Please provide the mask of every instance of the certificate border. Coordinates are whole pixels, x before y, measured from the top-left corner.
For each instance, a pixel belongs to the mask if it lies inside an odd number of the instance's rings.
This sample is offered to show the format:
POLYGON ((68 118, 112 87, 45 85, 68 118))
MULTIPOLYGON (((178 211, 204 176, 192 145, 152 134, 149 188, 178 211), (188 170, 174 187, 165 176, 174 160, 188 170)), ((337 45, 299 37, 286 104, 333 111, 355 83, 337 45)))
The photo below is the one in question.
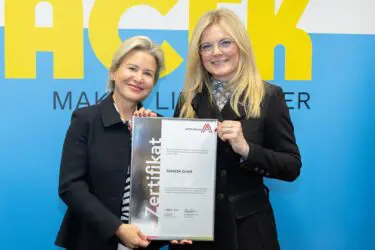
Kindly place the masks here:
MULTIPOLYGON (((214 179, 213 177, 214 187, 213 185, 214 190, 212 199, 213 201, 213 208, 214 210, 212 214, 213 218, 212 219, 212 230, 213 234, 211 238, 211 236, 194 237, 190 237, 160 236, 149 236, 150 239, 155 240, 180 240, 187 239, 197 241, 214 241, 215 229, 215 225, 216 201, 215 196, 216 198, 216 191, 217 159, 217 140, 215 140, 215 147, 216 149, 214 153, 214 167, 215 165, 214 174, 214 179)), ((216 119, 209 119, 193 118, 189 118, 155 117, 139 117, 133 116, 132 120, 132 124, 135 124, 135 119, 147 119, 170 120, 174 120, 179 121, 183 120, 185 121, 216 122, 216 123, 220 120, 216 119)), ((131 215, 130 211, 131 211, 133 205, 131 201, 132 197, 132 185, 130 182, 129 197, 129 224, 131 224, 131 215)), ((134 159, 134 140, 132 139, 131 159, 134 159)), ((133 172, 130 168, 130 180, 134 179, 133 178, 133 172)), ((132 130, 131 134, 134 139, 134 130, 132 130)), ((129 167, 131 167, 131 163, 130 165, 129 167)))

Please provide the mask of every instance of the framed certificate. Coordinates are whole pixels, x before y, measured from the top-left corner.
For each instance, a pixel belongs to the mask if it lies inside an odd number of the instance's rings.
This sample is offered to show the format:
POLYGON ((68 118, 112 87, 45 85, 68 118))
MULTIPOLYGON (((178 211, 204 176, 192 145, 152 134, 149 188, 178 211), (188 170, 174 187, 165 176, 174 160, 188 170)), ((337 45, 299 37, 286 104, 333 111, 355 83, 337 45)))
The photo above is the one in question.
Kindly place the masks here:
POLYGON ((216 168, 217 136, 216 129, 218 120, 166 118, 153 118, 133 117, 132 144, 131 177, 130 200, 130 223, 138 226, 143 233, 153 239, 165 240, 182 239, 213 241, 214 230, 215 190, 216 168))

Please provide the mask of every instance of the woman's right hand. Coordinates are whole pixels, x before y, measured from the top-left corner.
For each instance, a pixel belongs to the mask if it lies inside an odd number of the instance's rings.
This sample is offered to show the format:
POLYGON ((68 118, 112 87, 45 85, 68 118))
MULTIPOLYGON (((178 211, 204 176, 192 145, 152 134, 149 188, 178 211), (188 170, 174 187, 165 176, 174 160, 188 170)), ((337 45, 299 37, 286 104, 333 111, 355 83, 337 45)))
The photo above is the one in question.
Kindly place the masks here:
POLYGON ((143 108, 139 108, 141 109, 135 111, 133 115, 135 116, 142 117, 157 117, 157 114, 149 109, 146 109, 142 107, 143 108))
MULTIPOLYGON (((142 107, 142 108, 134 112, 133 116, 142 117, 157 117, 157 113, 154 112, 148 109, 147 110, 142 107)), ((132 120, 129 120, 128 125, 129 132, 130 131, 132 131, 132 120)))
POLYGON ((116 231, 116 235, 125 246, 130 248, 147 247, 150 243, 150 242, 147 238, 139 229, 139 228, 134 225, 130 224, 121 224, 116 231))

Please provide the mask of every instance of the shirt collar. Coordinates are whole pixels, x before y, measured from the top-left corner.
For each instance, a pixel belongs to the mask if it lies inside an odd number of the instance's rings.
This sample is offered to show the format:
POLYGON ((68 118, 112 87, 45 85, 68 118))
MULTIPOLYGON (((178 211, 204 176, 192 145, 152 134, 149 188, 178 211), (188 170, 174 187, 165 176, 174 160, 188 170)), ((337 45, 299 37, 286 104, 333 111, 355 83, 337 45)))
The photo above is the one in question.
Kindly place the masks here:
POLYGON ((218 90, 216 89, 223 88, 224 88, 224 87, 227 82, 228 81, 221 81, 216 79, 212 77, 211 76, 211 81, 213 89, 218 90))
MULTIPOLYGON (((124 123, 121 118, 120 115, 114 106, 113 93, 110 93, 99 105, 101 110, 104 127, 109 127, 115 124, 122 123, 124 123)), ((142 103, 138 103, 137 108, 139 109, 143 106, 142 103)))

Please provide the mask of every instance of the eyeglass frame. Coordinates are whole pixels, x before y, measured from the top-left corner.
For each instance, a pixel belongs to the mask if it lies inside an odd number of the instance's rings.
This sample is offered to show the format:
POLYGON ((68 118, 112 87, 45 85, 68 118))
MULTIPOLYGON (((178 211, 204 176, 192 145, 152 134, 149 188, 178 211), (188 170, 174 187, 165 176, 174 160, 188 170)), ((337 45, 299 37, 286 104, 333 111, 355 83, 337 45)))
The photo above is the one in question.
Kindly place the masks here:
POLYGON ((229 48, 234 44, 236 44, 236 43, 233 39, 229 38, 224 38, 214 43, 209 42, 205 42, 201 43, 198 45, 199 53, 206 55, 209 55, 213 53, 215 46, 222 52, 229 48), (212 46, 210 49, 206 50, 202 49, 202 45, 210 45, 212 46), (227 45, 223 45, 223 42, 231 42, 227 45))

